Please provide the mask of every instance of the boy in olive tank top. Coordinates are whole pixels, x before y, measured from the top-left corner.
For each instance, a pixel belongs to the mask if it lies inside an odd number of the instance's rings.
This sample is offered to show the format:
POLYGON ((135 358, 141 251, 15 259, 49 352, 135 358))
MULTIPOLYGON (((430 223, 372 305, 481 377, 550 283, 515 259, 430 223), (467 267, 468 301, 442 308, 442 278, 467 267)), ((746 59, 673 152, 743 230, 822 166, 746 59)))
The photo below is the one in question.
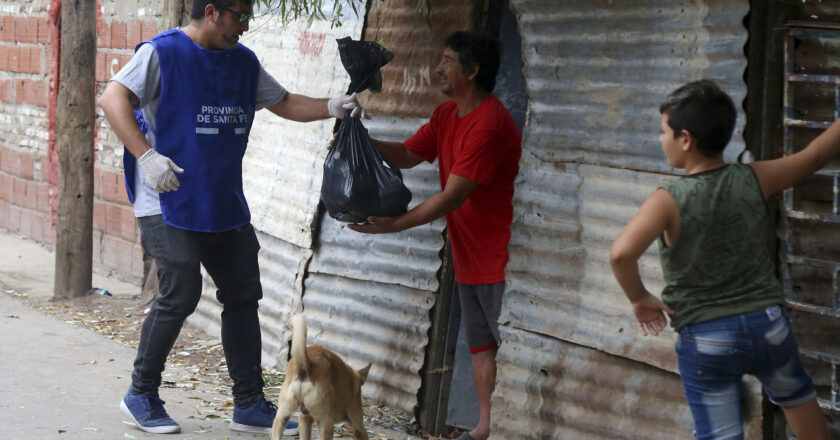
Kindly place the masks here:
POLYGON ((694 435, 699 439, 744 439, 740 406, 740 382, 745 373, 758 378, 770 400, 781 407, 793 432, 800 440, 829 439, 828 430, 819 407, 812 381, 803 369, 789 320, 784 310, 784 299, 775 273, 774 260, 766 239, 771 226, 765 199, 801 181, 819 169, 840 152, 840 123, 836 122, 800 152, 783 158, 742 165, 725 164, 722 152, 731 139, 737 113, 731 99, 710 80, 688 83, 670 94, 661 105, 661 133, 659 139, 670 166, 685 170, 686 176, 673 180, 650 195, 613 244, 609 257, 616 278, 629 299, 641 333, 657 335, 667 326, 666 313, 678 335, 676 346, 682 383, 694 421, 694 435), (639 273, 638 259, 654 241, 658 241, 665 284, 661 300, 646 290, 639 273))

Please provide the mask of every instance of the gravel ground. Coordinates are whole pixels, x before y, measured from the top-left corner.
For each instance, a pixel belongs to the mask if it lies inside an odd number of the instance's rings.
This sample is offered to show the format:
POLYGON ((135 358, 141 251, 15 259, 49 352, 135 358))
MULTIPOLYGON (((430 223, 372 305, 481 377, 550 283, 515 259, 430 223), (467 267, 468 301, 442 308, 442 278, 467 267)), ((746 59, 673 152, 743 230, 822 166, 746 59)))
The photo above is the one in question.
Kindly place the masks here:
MULTIPOLYGON (((59 320, 80 325, 125 345, 136 348, 144 315, 139 302, 139 296, 120 295, 116 296, 95 295, 65 302, 56 302, 46 299, 30 297, 23 293, 11 291, 9 293, 25 304, 59 320)), ((217 393, 229 396, 232 383, 228 374, 221 341, 186 323, 168 359, 168 364, 183 366, 192 373, 192 377, 177 382, 164 380, 162 387, 177 388, 209 389, 217 393)), ((438 439, 421 431, 415 423, 411 414, 407 414, 401 410, 372 402, 364 401, 365 425, 372 439, 397 439, 401 440, 438 439)), ((196 402, 197 417, 207 419, 222 418, 230 420, 233 409, 233 400, 213 397, 196 402)), ((285 377, 281 371, 265 369, 263 373, 266 384, 266 397, 274 402, 285 377)), ((336 429, 336 438, 352 437, 351 430, 341 426, 336 429)))

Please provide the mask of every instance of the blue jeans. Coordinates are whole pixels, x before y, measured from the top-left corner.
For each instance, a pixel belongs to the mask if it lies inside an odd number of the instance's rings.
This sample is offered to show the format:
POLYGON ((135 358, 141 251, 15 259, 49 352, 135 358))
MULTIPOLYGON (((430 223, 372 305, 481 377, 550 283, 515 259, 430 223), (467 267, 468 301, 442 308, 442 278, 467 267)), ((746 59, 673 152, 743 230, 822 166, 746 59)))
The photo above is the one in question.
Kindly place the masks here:
POLYGON ((160 215, 138 218, 143 249, 155 259, 161 296, 156 299, 142 326, 137 356, 134 363, 131 389, 133 393, 146 394, 158 391, 167 356, 175 343, 184 321, 195 309, 201 297, 202 283, 200 266, 203 265, 217 287, 216 297, 223 306, 221 317, 221 337, 230 376, 234 382, 232 390, 235 403, 244 407, 262 397, 264 384, 261 372, 261 335, 257 310, 262 294, 258 264, 259 245, 253 226, 247 225, 227 232, 209 233, 182 230, 167 225, 160 215))
POLYGON ((744 374, 753 375, 760 381, 770 400, 780 406, 797 406, 808 402, 816 397, 814 388, 799 359, 798 349, 788 317, 778 305, 760 311, 726 317, 688 325, 680 329, 676 345, 681 376, 686 398, 691 410, 694 421, 694 433, 697 439, 744 439, 740 403, 740 384, 744 374))

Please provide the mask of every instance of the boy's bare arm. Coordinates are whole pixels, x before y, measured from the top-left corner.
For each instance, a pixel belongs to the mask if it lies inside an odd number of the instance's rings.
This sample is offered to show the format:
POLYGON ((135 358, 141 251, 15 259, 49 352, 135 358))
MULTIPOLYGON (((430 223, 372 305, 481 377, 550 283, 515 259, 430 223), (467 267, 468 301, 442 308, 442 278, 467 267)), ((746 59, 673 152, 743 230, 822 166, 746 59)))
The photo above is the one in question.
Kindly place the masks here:
POLYGON ((614 242, 610 250, 610 262, 615 276, 633 306, 638 325, 643 334, 651 333, 656 335, 668 324, 662 312, 673 314, 672 310, 659 299, 648 292, 643 283, 638 268, 638 259, 657 238, 667 231, 673 240, 677 238, 679 217, 675 202, 667 191, 659 189, 644 202, 637 213, 614 242))
POLYGON ((830 161, 840 153, 840 121, 839 119, 815 139, 803 150, 792 155, 773 160, 759 161, 750 164, 756 173, 761 188, 765 198, 782 191, 795 185, 825 166, 830 161))

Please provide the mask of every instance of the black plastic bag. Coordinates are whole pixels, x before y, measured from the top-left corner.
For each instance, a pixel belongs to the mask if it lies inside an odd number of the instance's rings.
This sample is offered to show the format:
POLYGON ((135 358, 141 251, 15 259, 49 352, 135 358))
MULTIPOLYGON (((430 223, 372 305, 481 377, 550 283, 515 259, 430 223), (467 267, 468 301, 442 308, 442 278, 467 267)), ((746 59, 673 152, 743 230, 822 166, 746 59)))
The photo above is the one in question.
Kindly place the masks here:
MULTIPOLYGON (((400 170, 384 159, 374 146, 368 132, 359 118, 351 118, 349 110, 340 122, 333 146, 325 159, 321 196, 330 216, 340 221, 355 223, 365 222, 368 216, 395 216, 405 212, 413 194, 403 184, 400 170)), ((356 93, 368 89, 375 91, 381 90, 381 76, 378 70, 393 58, 393 54, 375 42, 355 41, 347 37, 337 40, 342 63, 350 75, 351 81, 348 93, 356 93)))
POLYGON ((396 216, 405 212, 413 196, 403 183, 400 169, 386 161, 373 145, 371 138, 359 118, 351 118, 348 111, 343 119, 333 145, 325 160, 321 196, 330 216, 342 222, 360 223, 365 222, 368 216, 396 216))
POLYGON ((351 82, 347 94, 358 93, 368 89, 374 93, 381 92, 382 82, 380 68, 392 60, 394 56, 389 50, 374 42, 352 40, 349 36, 337 40, 340 58, 345 69, 350 76, 351 82))

